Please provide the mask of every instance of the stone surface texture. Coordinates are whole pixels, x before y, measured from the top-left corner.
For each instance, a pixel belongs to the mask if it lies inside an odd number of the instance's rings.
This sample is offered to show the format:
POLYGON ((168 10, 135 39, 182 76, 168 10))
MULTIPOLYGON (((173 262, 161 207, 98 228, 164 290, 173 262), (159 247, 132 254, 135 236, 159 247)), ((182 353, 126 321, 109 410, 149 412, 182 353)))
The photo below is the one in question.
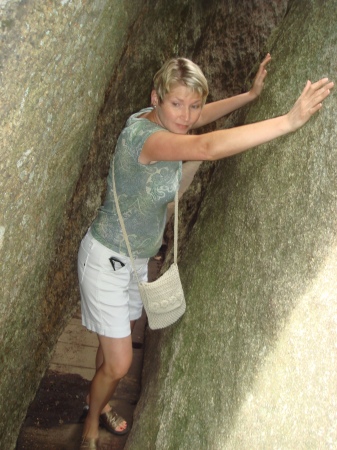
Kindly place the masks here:
MULTIPOLYGON (((241 155, 224 160, 216 165, 179 264, 187 301, 187 312, 179 323, 163 331, 148 331, 147 337, 142 396, 137 407, 134 426, 126 446, 128 450, 140 449, 277 450, 336 449, 337 435, 337 224, 336 93, 333 93, 316 116, 299 131, 241 155)), ((246 116, 247 123, 282 114, 288 111, 305 85, 307 79, 315 80, 325 76, 334 79, 337 67, 336 1, 290 1, 286 17, 267 43, 273 57, 264 93, 246 116)))
MULTIPOLYGON (((76 273, 76 256, 81 230, 81 221, 88 221, 100 201, 101 192, 96 185, 76 187, 91 147, 98 116, 113 72, 124 50, 128 34, 142 6, 142 2, 97 0, 88 2, 78 0, 46 1, 8 1, 0 1, 1 38, 0 127, 1 153, 0 240, 1 272, 0 325, 0 448, 13 448, 22 421, 49 360, 53 345, 78 301, 76 273)), ((83 184, 90 178, 83 174, 83 184)))

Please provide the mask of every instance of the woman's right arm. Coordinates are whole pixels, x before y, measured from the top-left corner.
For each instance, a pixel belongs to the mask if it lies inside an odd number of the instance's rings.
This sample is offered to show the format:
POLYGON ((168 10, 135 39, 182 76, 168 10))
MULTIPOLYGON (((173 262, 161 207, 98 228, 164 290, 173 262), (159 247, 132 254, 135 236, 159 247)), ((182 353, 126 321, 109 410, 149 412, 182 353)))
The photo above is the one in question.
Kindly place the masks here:
POLYGON ((218 160, 244 151, 296 130, 305 124, 322 106, 322 102, 329 95, 334 83, 324 78, 315 83, 308 81, 302 93, 290 111, 285 115, 259 122, 229 129, 216 131, 199 135, 183 135, 166 132, 157 132, 150 136, 145 143, 139 158, 141 164, 148 164, 152 161, 197 160, 218 160))

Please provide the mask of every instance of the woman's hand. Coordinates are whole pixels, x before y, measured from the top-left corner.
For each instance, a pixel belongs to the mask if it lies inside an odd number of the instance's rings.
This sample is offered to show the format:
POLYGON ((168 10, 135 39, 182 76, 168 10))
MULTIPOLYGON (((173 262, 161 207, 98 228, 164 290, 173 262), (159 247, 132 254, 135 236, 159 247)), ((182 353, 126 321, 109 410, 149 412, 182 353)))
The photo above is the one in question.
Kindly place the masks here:
POLYGON ((264 85, 264 81, 266 77, 267 73, 266 67, 267 65, 271 60, 271 55, 268 53, 260 65, 257 73, 254 80, 252 87, 249 92, 254 98, 257 98, 261 93, 263 89, 264 85))
POLYGON ((324 78, 314 83, 308 81, 302 93, 292 108, 286 116, 289 122, 290 127, 290 131, 295 131, 306 123, 311 117, 313 115, 322 108, 322 101, 329 96, 330 92, 334 85, 334 83, 330 82, 328 78, 324 78))
POLYGON ((257 98, 260 94, 263 88, 265 78, 267 74, 265 67, 270 62, 271 58, 270 54, 268 53, 262 62, 256 75, 251 90, 248 92, 231 97, 218 101, 206 104, 203 108, 200 118, 193 128, 197 128, 210 123, 246 105, 257 98))

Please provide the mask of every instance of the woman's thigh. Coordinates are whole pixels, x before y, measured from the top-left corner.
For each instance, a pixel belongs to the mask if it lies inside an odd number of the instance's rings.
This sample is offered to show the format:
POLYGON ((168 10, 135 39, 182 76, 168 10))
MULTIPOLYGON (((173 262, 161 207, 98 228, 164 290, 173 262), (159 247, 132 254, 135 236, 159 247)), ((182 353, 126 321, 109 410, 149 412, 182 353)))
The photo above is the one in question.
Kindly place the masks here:
MULTIPOLYGON (((82 324, 99 335, 115 338, 122 338, 127 336, 131 333, 130 322, 139 318, 142 311, 142 304, 137 284, 129 258, 112 251, 95 240, 89 231, 82 241, 78 256, 78 273, 80 285, 82 317, 82 324), (112 267, 110 259, 113 255, 123 262, 124 266, 117 263, 112 267)), ((147 278, 147 259, 143 260, 136 260, 137 271, 141 279, 147 278)))

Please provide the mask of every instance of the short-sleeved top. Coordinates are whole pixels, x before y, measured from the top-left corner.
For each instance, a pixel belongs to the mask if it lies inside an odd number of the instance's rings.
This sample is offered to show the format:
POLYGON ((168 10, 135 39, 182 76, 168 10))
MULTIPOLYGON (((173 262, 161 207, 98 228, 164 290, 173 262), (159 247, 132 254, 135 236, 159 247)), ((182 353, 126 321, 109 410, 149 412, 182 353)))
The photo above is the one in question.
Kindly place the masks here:
MULTIPOLYGON (((167 205, 173 200, 181 179, 182 161, 161 161, 146 165, 139 163, 138 159, 146 139, 157 131, 167 131, 166 129, 140 116, 152 110, 152 108, 145 108, 129 118, 118 139, 114 156, 115 178, 116 189, 120 208, 133 255, 136 258, 147 258, 155 255, 161 246, 166 220, 167 205)), ((124 255, 128 255, 115 204, 113 192, 112 173, 113 167, 111 163, 107 183, 107 193, 104 203, 99 209, 98 214, 91 227, 91 231, 95 239, 112 250, 124 255)))

